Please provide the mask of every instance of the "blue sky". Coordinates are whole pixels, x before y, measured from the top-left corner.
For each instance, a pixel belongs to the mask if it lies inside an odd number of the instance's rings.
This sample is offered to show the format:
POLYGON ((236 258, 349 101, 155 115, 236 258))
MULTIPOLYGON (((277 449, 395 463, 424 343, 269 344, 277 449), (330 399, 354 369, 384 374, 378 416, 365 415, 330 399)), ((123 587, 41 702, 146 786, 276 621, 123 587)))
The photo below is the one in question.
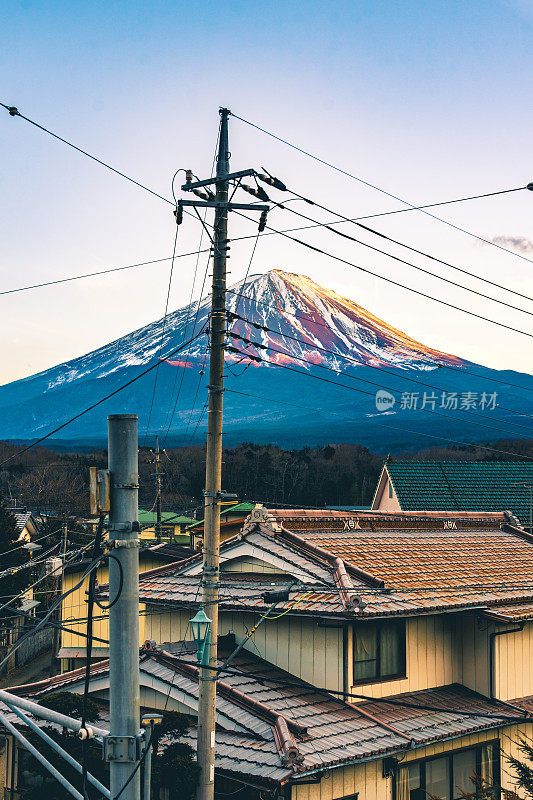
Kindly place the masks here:
MULTIPOLYGON (((210 172, 220 104, 412 203, 433 201, 522 185, 533 180, 531 137, 533 118, 531 52, 533 1, 442 2, 339 1, 335 3, 301 2, 56 2, 26 0, 2 4, 1 99, 168 197, 174 170, 190 166, 198 175, 210 172)), ((1 280, 3 289, 170 255, 174 231, 171 208, 19 120, 0 114, 1 280)), ((168 263, 54 287, 0 297, 2 336, 6 345, 0 365, 0 383, 27 375, 103 344, 162 315, 168 278, 168 263)), ((304 274, 348 296, 424 343, 493 367, 533 371, 530 339, 422 299, 275 237, 268 237, 257 247, 253 273, 277 267, 304 274)), ((319 165, 233 119, 230 129, 233 169, 264 166, 300 192, 352 216, 397 208, 397 202, 319 165)), ((480 243, 416 212, 375 221, 378 229, 532 297, 532 264, 480 243)), ((306 234, 309 241, 380 273, 514 327, 531 331, 530 316, 477 298, 322 231, 306 234)), ((532 239, 533 193, 524 192, 441 209, 442 216, 487 238, 510 236, 532 239)), ((171 296, 171 308, 186 304, 190 291, 195 259, 177 261, 171 296)), ((247 268, 251 246, 248 242, 233 246, 230 281, 241 279, 247 268)), ((179 232, 178 253, 197 248, 199 226, 189 219, 179 232)), ((533 305, 494 288, 494 295, 533 311, 533 305)), ((270 221, 279 227, 292 227, 294 218, 280 211, 270 221)), ((234 236, 254 232, 247 222, 231 220, 234 236)), ((416 262, 451 278, 459 275, 419 258, 416 262)), ((483 284, 462 276, 466 283, 485 292, 483 284)))

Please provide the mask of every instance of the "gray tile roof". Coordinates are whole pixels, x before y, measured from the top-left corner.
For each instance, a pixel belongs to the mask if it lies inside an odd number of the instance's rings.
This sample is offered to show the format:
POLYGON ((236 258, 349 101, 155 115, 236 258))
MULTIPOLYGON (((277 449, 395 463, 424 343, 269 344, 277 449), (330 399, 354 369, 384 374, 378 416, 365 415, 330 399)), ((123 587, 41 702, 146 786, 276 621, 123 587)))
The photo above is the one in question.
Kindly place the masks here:
MULTIPOLYGON (((216 767, 224 773, 241 779, 280 784, 307 772, 400 752, 446 738, 460 737, 476 731, 504 726, 520 714, 506 704, 489 700, 459 685, 446 686, 389 698, 408 705, 390 705, 383 699, 366 701, 356 705, 343 702, 251 654, 241 653, 232 662, 231 671, 224 673, 218 682, 216 748, 216 767), (298 753, 297 760, 287 761, 277 733, 279 717, 285 720, 298 753)), ((141 655, 141 683, 154 687, 154 679, 163 682, 163 692, 188 700, 194 710, 198 696, 198 678, 193 649, 186 643, 173 645, 174 654, 156 650, 143 651, 141 655)), ((83 682, 83 670, 77 670, 25 687, 17 687, 17 692, 33 698, 61 688, 80 688, 83 682)), ((108 662, 101 662, 91 667, 92 679, 108 674, 108 662)), ((231 650, 232 642, 221 640, 221 659, 231 650)), ((191 726, 185 740, 194 745, 196 737, 196 726, 191 726)))

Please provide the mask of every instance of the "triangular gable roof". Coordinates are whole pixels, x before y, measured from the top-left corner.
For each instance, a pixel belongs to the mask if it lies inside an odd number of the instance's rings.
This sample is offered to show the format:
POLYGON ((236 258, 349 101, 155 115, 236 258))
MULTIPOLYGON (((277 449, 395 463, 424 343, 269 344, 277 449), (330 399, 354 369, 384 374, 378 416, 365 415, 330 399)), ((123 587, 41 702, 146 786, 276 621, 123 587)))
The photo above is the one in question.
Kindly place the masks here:
MULTIPOLYGON (((455 519, 447 515, 386 514, 370 515, 371 528, 359 517, 320 517, 310 520, 312 527, 295 532, 284 527, 275 513, 257 506, 245 522, 242 532, 221 545, 221 560, 254 554, 283 569, 298 580, 287 602, 278 607, 296 615, 317 614, 324 616, 402 616, 456 609, 475 609, 519 603, 532 605, 533 591, 525 577, 533 571, 533 538, 523 530, 504 523, 504 515, 461 515, 455 519)), ((163 567, 143 574, 140 580, 141 600, 147 603, 169 602, 184 606, 197 603, 197 586, 189 580, 201 573, 202 555, 198 554, 180 564, 163 567)), ((236 575, 231 576, 233 597, 242 596, 241 600, 221 601, 221 608, 242 608, 249 594, 248 607, 258 611, 267 608, 260 596, 268 587, 269 575, 236 575)))

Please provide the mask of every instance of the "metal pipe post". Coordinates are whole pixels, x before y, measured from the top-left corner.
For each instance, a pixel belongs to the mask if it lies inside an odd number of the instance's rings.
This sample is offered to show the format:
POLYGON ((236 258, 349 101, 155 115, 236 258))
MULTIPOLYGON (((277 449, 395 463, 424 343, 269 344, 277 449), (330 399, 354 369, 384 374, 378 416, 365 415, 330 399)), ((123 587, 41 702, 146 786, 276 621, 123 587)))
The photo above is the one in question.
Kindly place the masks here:
POLYGON ((161 489, 162 487, 160 471, 160 460, 159 439, 156 435, 155 464, 156 490, 156 525, 155 530, 157 542, 161 541, 162 531, 162 502, 161 489))
POLYGON ((152 746, 150 742, 153 737, 154 723, 150 722, 148 729, 145 729, 145 744, 147 750, 144 762, 143 800, 151 800, 151 780, 152 758, 152 746))
POLYGON ((216 673, 212 670, 216 667, 217 657, 219 574, 220 519, 220 501, 221 483, 224 351, 226 320, 226 262, 228 223, 228 196, 229 182, 226 177, 229 173, 228 124, 229 109, 220 109, 221 121, 216 176, 216 201, 221 204, 216 207, 214 230, 210 358, 206 471, 203 578, 202 583, 202 603, 206 613, 211 619, 211 640, 208 664, 212 669, 200 668, 199 681, 198 730, 197 754, 200 772, 197 796, 199 800, 214 800, 215 723, 216 703, 216 673))
MULTIPOLYGON (((8 705, 8 708, 14 713, 33 731, 41 738, 72 767, 79 773, 83 774, 83 767, 66 751, 30 718, 15 706, 8 705)), ((90 773, 87 773, 87 779, 104 797, 110 799, 110 793, 108 789, 90 773)))
POLYGON ((77 800, 84 800, 83 795, 69 782, 62 775, 23 735, 12 723, 8 721, 4 714, 0 711, 0 723, 20 742, 22 746, 30 752, 45 768, 64 788, 65 790, 77 800))
MULTIPOLYGON (((30 712, 35 716, 79 733, 82 727, 81 721, 48 708, 26 698, 20 697, 4 690, 0 690, 0 701, 4 702, 8 705, 23 709, 30 712)), ((96 737, 105 737, 109 732, 92 724, 86 724, 86 729, 91 731, 96 737)))
MULTIPOLYGON (((110 701, 110 735, 108 741, 110 745, 110 785, 112 797, 118 796, 137 764, 140 725, 139 652, 138 469, 138 441, 137 414, 123 414, 108 416, 108 460, 110 475, 109 541, 113 555, 119 560, 110 559, 109 572, 110 603, 114 601, 120 590, 120 596, 112 606, 109 613, 110 701)), ((140 774, 138 770, 134 777, 121 795, 121 800, 140 800, 140 774)))

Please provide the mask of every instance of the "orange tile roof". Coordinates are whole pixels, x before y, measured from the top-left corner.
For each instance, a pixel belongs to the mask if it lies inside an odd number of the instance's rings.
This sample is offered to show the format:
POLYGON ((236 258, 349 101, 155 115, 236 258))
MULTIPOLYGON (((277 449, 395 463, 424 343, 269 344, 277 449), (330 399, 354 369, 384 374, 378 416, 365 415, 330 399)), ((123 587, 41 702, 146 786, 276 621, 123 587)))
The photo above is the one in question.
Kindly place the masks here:
POLYGON ((483 584, 507 584, 520 585, 533 576, 533 538, 523 532, 493 528, 482 530, 396 530, 308 531, 301 530, 297 533, 304 541, 328 551, 345 562, 384 581, 387 587, 400 589, 427 588, 454 588, 483 584))

